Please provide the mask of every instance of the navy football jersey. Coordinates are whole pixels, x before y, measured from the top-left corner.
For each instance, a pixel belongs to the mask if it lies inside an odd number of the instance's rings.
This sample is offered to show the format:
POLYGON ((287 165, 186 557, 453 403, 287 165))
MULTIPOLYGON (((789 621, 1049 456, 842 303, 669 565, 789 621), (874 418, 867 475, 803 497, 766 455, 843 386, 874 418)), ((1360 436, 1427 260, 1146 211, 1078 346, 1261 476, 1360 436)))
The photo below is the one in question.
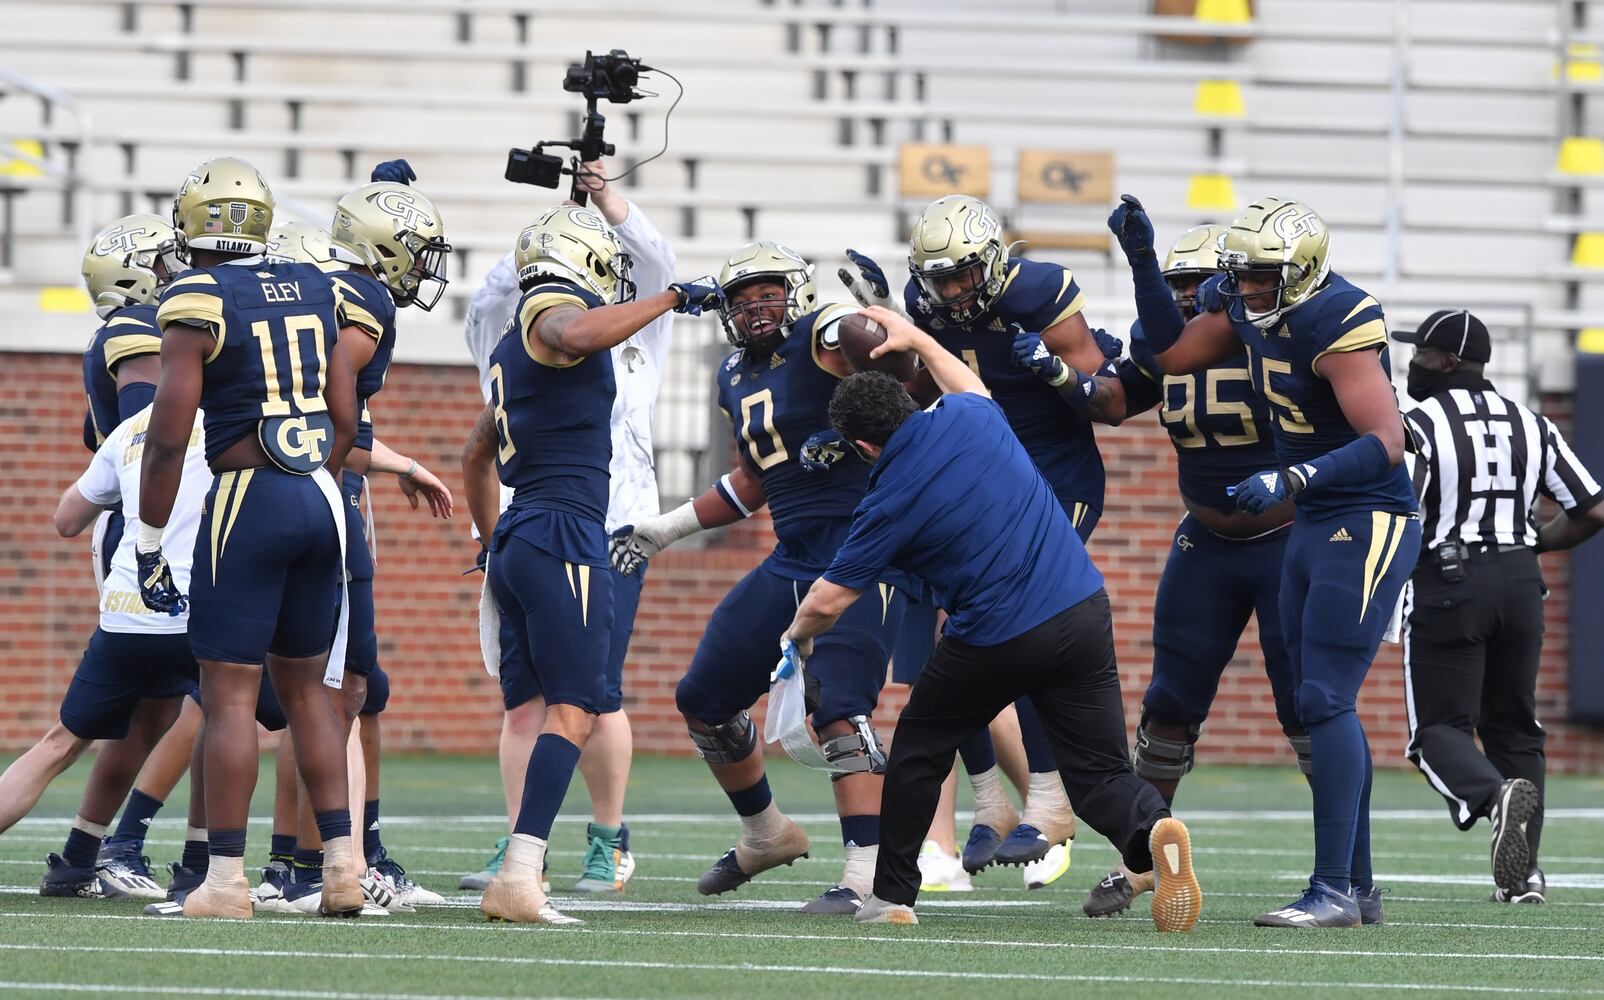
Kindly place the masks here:
POLYGON ((155 305, 137 304, 114 309, 92 338, 83 358, 83 377, 88 404, 83 429, 84 444, 93 451, 97 450, 111 431, 121 422, 114 370, 120 362, 135 357, 160 354, 160 334, 156 322, 155 305))
POLYGON ((377 343, 373 356, 356 374, 356 390, 358 409, 358 428, 353 448, 372 449, 373 427, 367 402, 383 388, 396 342, 396 308, 389 290, 377 279, 368 273, 348 271, 332 273, 331 277, 339 289, 342 302, 341 325, 355 325, 374 338, 377 343))
POLYGON ((856 312, 856 308, 834 303, 801 317, 771 356, 761 358, 737 349, 719 368, 716 380, 718 405, 732 422, 736 446, 742 462, 761 480, 779 544, 770 564, 775 571, 800 579, 811 579, 824 569, 844 538, 854 510, 867 489, 869 466, 849 455, 826 473, 811 473, 802 467, 799 456, 803 443, 815 433, 829 429, 828 403, 840 379, 818 363, 818 329, 823 322, 856 312))
POLYGON ((1070 408, 1055 388, 1013 362, 1010 324, 1018 323, 1026 330, 1037 334, 1082 311, 1086 301, 1070 270, 1056 264, 1021 259, 1010 262, 1002 294, 984 315, 961 326, 951 325, 932 309, 913 280, 904 289, 908 316, 981 377, 1027 452, 1062 503, 1081 501, 1101 510, 1104 497, 1105 473, 1090 423, 1070 408))
POLYGON ((1126 394, 1127 412, 1134 415, 1158 405, 1160 419, 1176 450, 1180 493, 1192 502, 1231 511, 1236 507, 1225 491, 1258 472, 1279 466, 1272 441, 1271 418, 1266 403, 1254 390, 1246 351, 1196 374, 1164 375, 1152 354, 1138 321, 1132 325, 1128 358, 1120 362, 1117 373, 1126 394))
MULTIPOLYGON (((1363 350, 1376 352, 1376 363, 1391 376, 1383 311, 1374 298, 1333 272, 1322 290, 1287 314, 1276 328, 1264 332, 1245 320, 1243 299, 1229 299, 1228 316, 1247 349, 1256 392, 1267 401, 1272 415, 1277 464, 1283 467, 1305 462, 1356 440, 1358 436, 1344 415, 1331 384, 1315 372, 1314 365, 1324 354, 1363 350)), ((1374 510, 1405 513, 1417 510, 1409 474, 1401 463, 1372 483, 1327 488, 1295 498, 1299 510, 1313 516, 1325 516, 1355 510, 1374 510)))
POLYGON ((323 394, 327 361, 337 342, 339 297, 331 278, 312 264, 269 261, 256 257, 183 273, 162 292, 156 320, 161 330, 182 322, 211 328, 217 343, 207 359, 200 404, 205 413, 206 459, 210 462, 248 434, 255 434, 264 420, 323 414, 329 409, 323 394))
POLYGON ((537 360, 527 346, 536 318, 547 309, 565 304, 587 309, 602 306, 601 300, 588 291, 565 282, 547 280, 524 292, 504 335, 490 355, 489 377, 491 400, 499 437, 497 467, 501 481, 514 490, 513 509, 543 509, 571 513, 602 522, 607 507, 611 453, 610 414, 616 391, 611 352, 605 350, 560 367, 537 360))

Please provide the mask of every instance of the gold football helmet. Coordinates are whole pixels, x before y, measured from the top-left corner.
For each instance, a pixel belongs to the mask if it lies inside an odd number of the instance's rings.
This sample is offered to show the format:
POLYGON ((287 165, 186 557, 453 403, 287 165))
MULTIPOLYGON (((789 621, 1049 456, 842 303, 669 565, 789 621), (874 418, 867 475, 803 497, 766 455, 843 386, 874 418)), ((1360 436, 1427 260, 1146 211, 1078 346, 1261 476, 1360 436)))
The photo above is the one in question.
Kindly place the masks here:
POLYGON ((915 223, 909 242, 909 270, 927 301, 954 322, 963 322, 984 314, 1000 294, 1006 279, 1009 252, 1000 220, 985 203, 971 196, 953 195, 938 199, 925 208, 915 223))
POLYGON ((1228 297, 1242 298, 1245 318, 1263 331, 1276 326, 1287 312, 1311 298, 1320 288, 1329 274, 1329 232, 1322 218, 1304 203, 1265 197, 1254 203, 1235 220, 1222 239, 1219 258, 1221 268, 1233 273, 1225 291, 1228 297), (1244 295, 1238 280, 1243 272, 1273 272, 1278 281, 1271 289, 1244 295), (1275 303, 1273 309, 1254 311, 1247 308, 1247 299, 1274 293, 1275 303))
POLYGON ((521 232, 514 249, 519 286, 526 289, 543 278, 567 281, 589 290, 606 304, 629 301, 635 297, 636 286, 630 277, 632 260, 614 230, 598 212, 586 207, 564 205, 547 210, 521 232))
POLYGON ((1196 284, 1220 271, 1218 259, 1220 243, 1226 231, 1225 227, 1213 225, 1201 225, 1188 230, 1172 245, 1163 262, 1163 275, 1175 295, 1176 304, 1187 318, 1194 315, 1196 284), (1192 289, 1184 295, 1180 294, 1183 287, 1192 289))
POLYGON ((740 348, 755 340, 766 338, 776 333, 787 336, 797 320, 817 308, 817 292, 813 277, 813 267, 796 251, 780 243, 765 240, 747 244, 732 254, 719 273, 718 280, 727 296, 741 286, 760 281, 777 284, 785 288, 784 300, 748 300, 734 306, 727 300, 719 309, 720 320, 731 345, 740 348), (777 307, 783 302, 783 314, 777 307))
POLYGON ((311 223, 297 220, 287 220, 275 224, 269 232, 266 254, 271 259, 314 264, 326 272, 345 270, 345 265, 333 258, 331 235, 328 231, 311 223))
POLYGON ((83 256, 82 273, 88 293, 98 314, 104 318, 116 309, 129 305, 154 303, 160 290, 172 274, 159 259, 162 246, 174 243, 175 231, 167 222, 152 214, 134 214, 119 219, 98 232, 83 256))
POLYGON ((238 254, 256 254, 265 249, 274 209, 274 199, 266 182, 252 165, 238 158, 220 157, 203 162, 186 177, 174 200, 172 224, 177 233, 175 250, 179 260, 187 264, 190 248, 238 254))
POLYGON ((390 291, 398 306, 415 305, 426 312, 438 303, 448 283, 448 256, 452 250, 444 235, 442 216, 430 200, 419 191, 398 183, 380 182, 361 186, 341 198, 337 204, 331 232, 334 260, 367 267, 390 291))

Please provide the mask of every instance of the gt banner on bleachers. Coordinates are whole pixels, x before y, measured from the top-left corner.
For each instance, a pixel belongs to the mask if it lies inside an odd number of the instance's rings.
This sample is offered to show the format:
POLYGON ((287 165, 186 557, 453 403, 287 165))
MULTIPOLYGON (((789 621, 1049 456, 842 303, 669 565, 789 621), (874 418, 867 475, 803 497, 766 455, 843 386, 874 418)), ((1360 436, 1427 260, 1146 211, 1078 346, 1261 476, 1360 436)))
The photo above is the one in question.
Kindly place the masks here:
POLYGON ((983 146, 919 144, 909 143, 902 146, 900 152, 900 189, 903 197, 922 199, 939 197, 952 194, 964 194, 984 199, 989 196, 991 172, 989 148, 983 146))
POLYGON ((1047 203, 1107 205, 1114 200, 1115 162, 1113 152, 1076 152, 1025 149, 1020 151, 1018 161, 1018 196, 1021 203, 1047 203))

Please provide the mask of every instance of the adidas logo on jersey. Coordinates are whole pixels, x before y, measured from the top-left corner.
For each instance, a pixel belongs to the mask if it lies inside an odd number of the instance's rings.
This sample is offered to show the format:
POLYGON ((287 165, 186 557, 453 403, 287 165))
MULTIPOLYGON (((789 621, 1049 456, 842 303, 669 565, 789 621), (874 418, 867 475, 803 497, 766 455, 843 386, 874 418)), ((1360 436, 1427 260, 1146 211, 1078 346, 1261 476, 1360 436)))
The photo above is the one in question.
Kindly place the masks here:
POLYGON ((992 320, 989 326, 989 329, 994 332, 1004 332, 1007 328, 1000 317, 992 320))
POLYGON ((1329 541, 1334 542, 1345 542, 1354 541, 1353 536, 1348 532, 1345 527, 1340 527, 1337 531, 1330 536, 1329 541))

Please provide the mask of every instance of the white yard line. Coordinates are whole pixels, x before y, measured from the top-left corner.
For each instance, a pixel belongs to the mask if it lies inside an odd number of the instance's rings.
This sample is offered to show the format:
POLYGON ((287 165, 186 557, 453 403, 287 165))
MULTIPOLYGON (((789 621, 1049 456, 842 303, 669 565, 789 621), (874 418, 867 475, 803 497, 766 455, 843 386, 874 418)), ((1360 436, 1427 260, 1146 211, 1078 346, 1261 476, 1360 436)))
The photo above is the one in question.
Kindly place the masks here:
MULTIPOLYGON (((1135 975, 1087 975, 1019 972, 990 972, 741 963, 675 962, 628 960, 549 958, 518 956, 388 954, 289 950, 204 948, 131 948, 57 945, 33 946, 3 944, 0 950, 90 954, 94 953, 180 955, 201 957, 359 960, 412 961, 548 967, 565 967, 742 973, 940 979, 975 981, 1056 983, 1149 983, 1272 988, 1309 987, 1510 994, 1604 995, 1604 990, 1431 984, 1410 982, 1305 982, 1281 980, 1249 980, 1190 977, 1154 977, 1135 975)), ((351 994, 290 994, 294 996, 345 998, 351 994)), ((228 990, 239 995, 276 995, 265 991, 228 990)), ((1227 949, 1231 952, 1264 953, 1262 949, 1227 949)))

